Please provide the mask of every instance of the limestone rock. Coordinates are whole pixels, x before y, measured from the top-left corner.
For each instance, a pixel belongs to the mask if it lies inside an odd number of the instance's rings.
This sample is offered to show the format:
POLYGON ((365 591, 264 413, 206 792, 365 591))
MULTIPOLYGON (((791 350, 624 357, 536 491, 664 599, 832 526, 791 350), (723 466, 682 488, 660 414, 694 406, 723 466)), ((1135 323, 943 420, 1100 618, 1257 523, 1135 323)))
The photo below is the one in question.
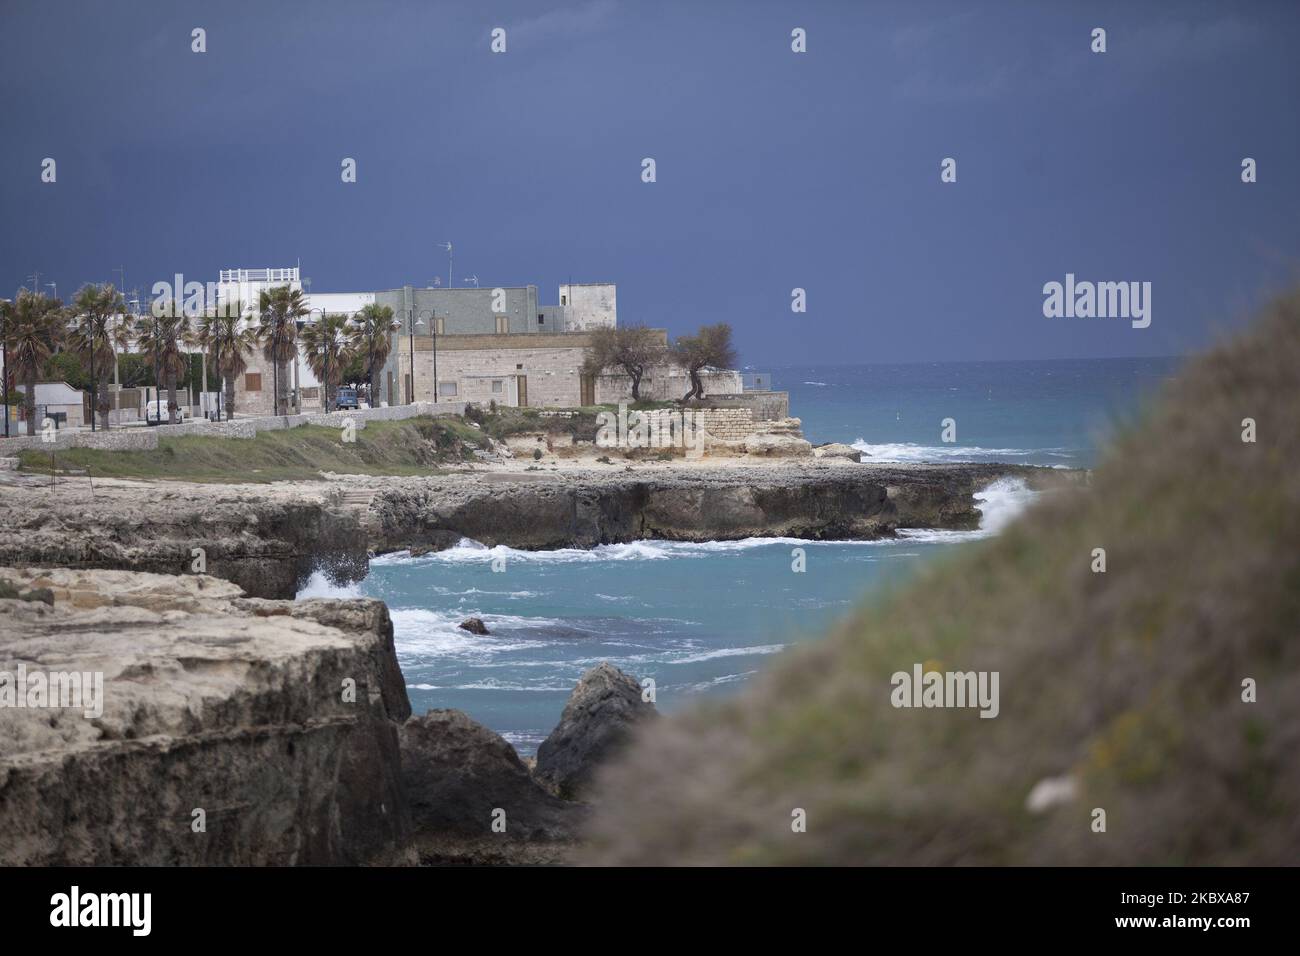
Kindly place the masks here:
POLYGON ((537 778, 562 796, 572 798, 582 795, 588 787, 597 768, 625 745, 637 724, 658 715, 653 704, 642 701, 642 688, 634 678, 607 663, 602 663, 584 674, 571 694, 557 726, 539 748, 535 773, 537 778))
POLYGON ((843 443, 833 442, 818 446, 813 449, 813 455, 817 458, 843 458, 855 461, 860 461, 862 453, 857 449, 843 443))
POLYGON ((766 457, 803 457, 811 455, 812 451, 811 443, 801 437, 774 432, 752 435, 745 439, 745 450, 747 455, 766 457))
MULTIPOLYGON (((521 862, 518 844, 555 844, 572 840, 587 808, 557 798, 535 781, 511 744, 461 711, 445 709, 410 718, 400 729, 403 781, 424 861, 439 862, 455 859, 476 862, 521 862)), ((541 848, 537 861, 549 861, 547 848, 541 848)))
POLYGON ((286 602, 244 598, 238 586, 211 577, 62 569, 0 570, 0 580, 22 592, 48 588, 54 604, 0 598, 0 670, 14 678, 21 662, 26 674, 88 674, 103 692, 79 700, 80 707, 0 707, 0 865, 272 865, 395 862, 406 860, 411 821, 401 782, 396 724, 410 713, 393 647, 391 621, 382 602, 368 600, 286 602))

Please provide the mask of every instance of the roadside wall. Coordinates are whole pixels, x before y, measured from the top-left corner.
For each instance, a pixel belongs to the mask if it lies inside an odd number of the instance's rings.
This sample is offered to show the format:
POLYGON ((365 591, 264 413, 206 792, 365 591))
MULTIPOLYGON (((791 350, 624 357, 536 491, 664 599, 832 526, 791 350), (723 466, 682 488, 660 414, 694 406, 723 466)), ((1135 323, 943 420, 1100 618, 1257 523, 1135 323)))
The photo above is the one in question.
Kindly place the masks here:
POLYGON ((11 455, 24 450, 55 451, 70 448, 90 448, 104 450, 148 450, 158 448, 159 438, 191 435, 251 439, 260 432, 314 425, 328 427, 342 427, 347 420, 355 421, 357 429, 363 429, 368 421, 388 421, 403 420, 424 415, 445 416, 464 414, 465 404, 458 402, 443 402, 343 411, 320 414, 241 419, 224 422, 197 421, 179 425, 139 426, 96 432, 56 432, 56 442, 45 442, 40 435, 0 438, 0 455, 11 455))

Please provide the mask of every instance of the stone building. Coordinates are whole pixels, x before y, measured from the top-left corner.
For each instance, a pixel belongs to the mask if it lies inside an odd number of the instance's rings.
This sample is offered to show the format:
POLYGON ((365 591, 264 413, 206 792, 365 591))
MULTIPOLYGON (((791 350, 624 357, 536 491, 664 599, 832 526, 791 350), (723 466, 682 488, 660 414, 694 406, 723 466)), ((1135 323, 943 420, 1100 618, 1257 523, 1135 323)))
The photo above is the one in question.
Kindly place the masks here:
MULTIPOLYGON (((251 310, 263 290, 280 284, 302 290, 311 314, 299 326, 324 314, 354 314, 370 303, 390 307, 400 329, 394 334, 388 358, 378 374, 376 404, 399 405, 417 401, 463 401, 510 406, 557 407, 620 402, 631 397, 628 377, 618 372, 589 377, 581 372, 595 329, 617 327, 617 290, 613 283, 565 283, 557 288, 557 304, 541 304, 537 285, 484 288, 405 287, 361 293, 312 293, 295 268, 222 270, 217 288, 219 302, 241 301, 251 310)), ((236 383, 236 413, 243 415, 272 415, 275 371, 259 349, 247 357, 248 368, 236 383)), ((285 370, 291 399, 287 411, 316 411, 322 407, 323 389, 301 356, 285 370)), ((667 366, 650 370, 642 383, 641 397, 662 400, 682 398, 690 386, 684 371, 667 366)), ((739 372, 709 369, 703 377, 709 393, 739 393, 742 389, 739 372)), ((663 344, 668 342, 666 330, 653 330, 663 344)))

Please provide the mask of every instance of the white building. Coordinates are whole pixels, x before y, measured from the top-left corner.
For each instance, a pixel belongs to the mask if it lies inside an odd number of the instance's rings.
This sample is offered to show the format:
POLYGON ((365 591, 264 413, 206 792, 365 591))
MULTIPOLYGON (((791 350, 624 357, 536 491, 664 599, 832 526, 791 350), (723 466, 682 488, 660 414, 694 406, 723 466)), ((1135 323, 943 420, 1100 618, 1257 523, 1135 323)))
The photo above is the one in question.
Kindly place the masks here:
MULTIPOLYGON (((218 305, 237 301, 243 303, 252 323, 261 292, 286 285, 291 289, 303 292, 309 314, 299 325, 316 320, 326 314, 354 314, 375 301, 375 293, 313 293, 306 291, 298 267, 269 269, 239 269, 221 270, 217 287, 218 305)), ((237 384, 236 413, 272 415, 274 408, 274 372, 259 348, 247 358, 248 368, 237 384)), ((324 397, 320 383, 303 357, 300 347, 297 359, 288 369, 291 408, 281 408, 281 414, 294 411, 293 402, 297 395, 297 407, 306 412, 322 409, 324 397)))

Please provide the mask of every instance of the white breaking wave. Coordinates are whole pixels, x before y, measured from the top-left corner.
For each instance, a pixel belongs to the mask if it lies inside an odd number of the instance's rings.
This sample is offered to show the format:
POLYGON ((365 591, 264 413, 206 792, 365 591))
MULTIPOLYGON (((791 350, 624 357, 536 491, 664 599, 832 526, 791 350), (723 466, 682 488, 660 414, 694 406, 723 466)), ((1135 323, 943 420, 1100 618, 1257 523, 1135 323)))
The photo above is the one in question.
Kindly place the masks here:
POLYGON ((898 537, 912 542, 952 543, 989 537, 997 534, 1028 508, 1038 498, 1039 493, 1029 489, 1024 479, 1016 477, 1004 477, 994 481, 984 489, 973 494, 976 509, 981 513, 979 530, 970 531, 927 529, 900 529, 897 533, 898 537))
POLYGON ((773 644, 756 646, 724 648, 692 654, 685 656, 673 658, 670 662, 676 664, 698 663, 725 657, 763 655, 778 653, 784 649, 785 644, 773 644))
POLYGON ((931 446, 912 443, 895 443, 871 444, 860 438, 851 444, 853 448, 869 456, 872 461, 894 463, 929 462, 965 462, 989 459, 1022 458, 1051 452, 1045 449, 993 448, 952 445, 931 446))
POLYGON ((296 595, 296 599, 321 598, 357 598, 362 597, 359 584, 337 585, 332 583, 324 572, 318 570, 313 572, 308 581, 296 595))
POLYGON ((1039 495, 1029 488, 1023 478, 1005 477, 997 480, 973 496, 981 513, 980 531, 985 534, 996 534, 1027 509, 1039 495))
MULTIPOLYGON (((807 547, 822 547, 836 545, 867 547, 887 546, 896 543, 889 539, 869 540, 814 540, 776 536, 696 542, 653 540, 640 540, 623 544, 600 545, 590 549, 565 548, 541 551, 520 550, 501 545, 489 548, 466 537, 452 548, 415 557, 408 552, 397 552, 372 560, 372 565, 407 565, 411 566, 466 563, 487 564, 500 557, 509 563, 560 564, 597 562, 656 561, 677 558, 702 558, 721 553, 736 552, 776 545, 807 547)), ((439 593, 471 593, 446 591, 439 589, 439 593)), ((613 599, 607 595, 598 595, 606 599, 613 599)), ((485 591, 476 593, 504 593, 485 591)))

